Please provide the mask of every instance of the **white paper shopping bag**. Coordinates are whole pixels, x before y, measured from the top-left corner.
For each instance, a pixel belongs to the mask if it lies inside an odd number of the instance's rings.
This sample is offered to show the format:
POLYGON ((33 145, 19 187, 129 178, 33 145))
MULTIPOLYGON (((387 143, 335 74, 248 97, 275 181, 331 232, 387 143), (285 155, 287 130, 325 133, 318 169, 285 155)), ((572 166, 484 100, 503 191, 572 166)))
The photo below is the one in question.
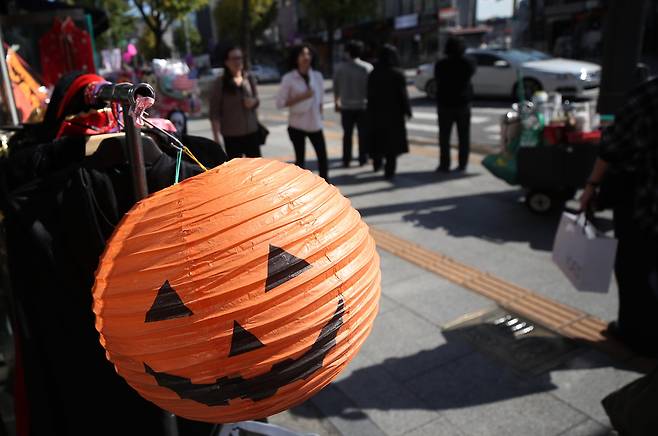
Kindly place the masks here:
POLYGON ((564 212, 562 216, 553 247, 552 259, 574 286, 578 290, 584 291, 606 293, 609 289, 615 260, 617 245, 617 240, 600 234, 582 215, 576 215, 564 212))

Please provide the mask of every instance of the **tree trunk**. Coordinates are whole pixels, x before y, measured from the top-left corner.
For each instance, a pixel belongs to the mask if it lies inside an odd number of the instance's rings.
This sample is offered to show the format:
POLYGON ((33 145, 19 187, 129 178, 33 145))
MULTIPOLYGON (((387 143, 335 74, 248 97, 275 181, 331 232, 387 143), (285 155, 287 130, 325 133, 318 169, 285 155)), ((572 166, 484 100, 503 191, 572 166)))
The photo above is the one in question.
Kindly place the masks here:
POLYGON ((244 62, 245 68, 249 68, 251 61, 251 56, 250 19, 250 0, 242 0, 242 11, 240 35, 241 42, 240 44, 243 50, 244 58, 244 62))
POLYGON ((335 26, 330 24, 327 27, 328 36, 327 34, 327 54, 328 58, 327 63, 327 73, 329 77, 333 77, 333 68, 334 46, 334 42, 335 44, 334 38, 335 26))
POLYGON ((628 2, 617 0, 609 2, 603 36, 603 57, 600 90, 598 104, 598 112, 604 114, 613 114, 626 102, 627 94, 632 88, 638 84, 637 65, 641 57, 644 33, 644 26, 649 2, 645 0, 634 2, 628 2))
POLYGON ((163 38, 163 32, 161 31, 154 31, 155 45, 155 50, 156 56, 157 56, 161 58, 165 58, 169 56, 168 55, 165 51, 165 46, 163 38))

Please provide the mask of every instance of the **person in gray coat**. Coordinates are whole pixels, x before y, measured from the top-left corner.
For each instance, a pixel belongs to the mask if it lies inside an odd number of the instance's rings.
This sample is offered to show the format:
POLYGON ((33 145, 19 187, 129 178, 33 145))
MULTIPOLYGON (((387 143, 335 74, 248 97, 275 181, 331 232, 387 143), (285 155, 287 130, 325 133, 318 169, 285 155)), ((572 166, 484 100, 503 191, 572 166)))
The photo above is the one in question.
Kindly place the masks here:
POLYGON ((340 112, 342 125, 344 131, 343 140, 343 167, 349 167, 352 157, 352 138, 355 124, 358 130, 359 152, 359 163, 361 167, 367 162, 366 139, 367 128, 366 121, 367 90, 368 76, 373 69, 372 65, 360 59, 363 48, 363 44, 359 41, 351 41, 345 46, 349 59, 339 65, 334 74, 333 85, 336 111, 340 112))

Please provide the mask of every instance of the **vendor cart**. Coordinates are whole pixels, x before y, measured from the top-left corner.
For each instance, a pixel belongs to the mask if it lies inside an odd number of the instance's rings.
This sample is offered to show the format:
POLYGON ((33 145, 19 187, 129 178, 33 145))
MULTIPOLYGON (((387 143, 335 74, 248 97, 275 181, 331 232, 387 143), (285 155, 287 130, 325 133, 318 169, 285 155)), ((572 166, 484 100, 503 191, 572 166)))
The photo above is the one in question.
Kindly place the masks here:
POLYGON ((529 210, 535 213, 544 214, 561 207, 567 201, 573 198, 577 190, 583 187, 590 173, 599 150, 598 144, 593 142, 578 144, 563 143, 551 146, 529 147, 520 147, 517 153, 518 183, 526 190, 525 203, 529 210))
POLYGON ((502 151, 485 157, 483 164, 492 174, 512 185, 519 185, 526 190, 525 204, 533 213, 544 214, 560 208, 567 201, 573 198, 577 190, 583 187, 591 171, 598 154, 601 132, 598 128, 593 128, 590 104, 562 104, 559 95, 556 103, 548 104, 546 97, 519 105, 514 105, 512 112, 508 112, 501 120, 501 131, 502 151))

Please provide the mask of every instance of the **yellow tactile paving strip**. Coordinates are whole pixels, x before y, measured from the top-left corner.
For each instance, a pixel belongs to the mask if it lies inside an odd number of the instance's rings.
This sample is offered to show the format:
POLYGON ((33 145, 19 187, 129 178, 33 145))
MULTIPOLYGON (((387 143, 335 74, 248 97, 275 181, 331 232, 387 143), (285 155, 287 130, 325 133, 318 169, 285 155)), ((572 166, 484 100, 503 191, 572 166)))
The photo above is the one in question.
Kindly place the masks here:
POLYGON ((653 362, 637 357, 618 342, 603 336, 602 332, 606 329, 607 323, 599 318, 540 295, 530 290, 518 286, 485 272, 480 271, 444 255, 424 248, 375 227, 370 228, 378 247, 465 288, 492 300, 501 306, 554 331, 566 337, 585 342, 607 353, 620 360, 628 361, 629 365, 641 370, 649 370, 653 362))

